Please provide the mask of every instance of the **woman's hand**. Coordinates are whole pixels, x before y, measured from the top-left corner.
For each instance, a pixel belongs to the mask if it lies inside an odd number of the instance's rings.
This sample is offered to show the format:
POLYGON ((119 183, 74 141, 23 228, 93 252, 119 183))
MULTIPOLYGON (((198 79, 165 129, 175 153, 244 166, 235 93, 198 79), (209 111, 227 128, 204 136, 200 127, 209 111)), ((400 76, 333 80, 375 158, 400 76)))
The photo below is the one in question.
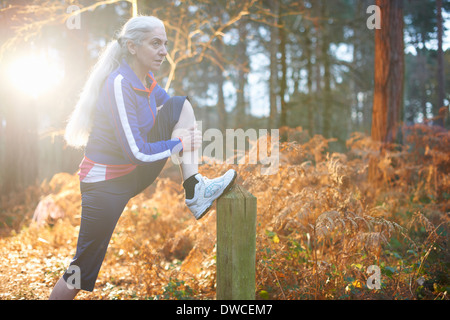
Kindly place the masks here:
POLYGON ((202 145, 202 133, 197 129, 197 125, 194 126, 188 129, 181 128, 174 130, 172 136, 175 136, 181 139, 183 146, 183 151, 187 152, 191 152, 196 150, 200 148, 202 145))

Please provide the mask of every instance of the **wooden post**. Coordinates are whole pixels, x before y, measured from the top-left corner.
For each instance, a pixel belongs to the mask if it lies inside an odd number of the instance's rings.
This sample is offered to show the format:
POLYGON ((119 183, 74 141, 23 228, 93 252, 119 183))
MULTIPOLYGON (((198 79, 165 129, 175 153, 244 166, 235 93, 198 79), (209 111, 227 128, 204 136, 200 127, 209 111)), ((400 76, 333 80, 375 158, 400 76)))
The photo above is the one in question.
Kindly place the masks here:
POLYGON ((216 298, 219 300, 255 300, 255 269, 256 247, 256 223, 257 201, 255 197, 241 186, 235 184, 229 192, 221 197, 217 202, 217 249, 216 298))

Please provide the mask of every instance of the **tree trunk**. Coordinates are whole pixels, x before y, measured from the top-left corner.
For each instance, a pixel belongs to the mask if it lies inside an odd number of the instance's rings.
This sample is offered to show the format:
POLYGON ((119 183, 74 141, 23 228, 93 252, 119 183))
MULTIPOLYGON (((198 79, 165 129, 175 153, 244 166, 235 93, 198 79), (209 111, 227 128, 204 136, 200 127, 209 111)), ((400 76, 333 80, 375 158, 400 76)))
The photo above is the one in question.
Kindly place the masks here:
POLYGON ((271 2, 271 10, 274 14, 272 21, 273 25, 271 28, 270 51, 270 68, 269 91, 269 95, 270 111, 268 125, 269 128, 274 128, 276 124, 277 114, 277 94, 278 74, 277 76, 278 68, 277 54, 278 50, 278 27, 276 26, 278 22, 279 4, 277 0, 271 2))
POLYGON ((390 12, 390 43, 391 47, 389 65, 389 83, 388 87, 389 101, 387 119, 387 125, 386 142, 391 143, 397 143, 397 137, 398 127, 400 123, 400 115, 403 108, 404 76, 404 50, 403 29, 404 25, 403 18, 403 0, 398 0, 394 1, 390 0, 390 4, 393 8, 390 12))
MULTIPOLYGON (((395 139, 403 97, 403 80, 404 68, 403 59, 404 55, 403 46, 403 4, 401 0, 377 0, 376 3, 381 9, 381 29, 375 29, 375 59, 374 94, 371 136, 374 141, 381 142, 381 152, 382 154, 386 143, 392 143, 395 139)), ((378 176, 375 158, 372 159, 369 168, 369 181, 375 182, 378 176)))
MULTIPOLYGON (((438 51, 437 55, 438 61, 438 99, 436 108, 437 114, 443 106, 444 108, 445 88, 444 65, 443 42, 443 29, 442 6, 442 0, 437 0, 437 18, 438 40, 438 51)), ((439 118, 436 120, 436 124, 443 126, 444 122, 443 115, 439 113, 439 118)))
POLYGON ((227 127, 227 121, 225 105, 224 92, 223 90, 224 80, 222 69, 218 66, 216 67, 217 73, 216 81, 217 87, 218 100, 217 104, 219 119, 219 127, 222 132, 224 132, 227 127))
POLYGON ((324 71, 324 84, 323 107, 323 133, 324 137, 329 138, 332 136, 331 130, 331 126, 333 114, 333 105, 331 99, 331 71, 330 73, 331 63, 329 53, 329 47, 328 30, 325 17, 327 17, 327 6, 323 1, 321 5, 322 15, 325 21, 322 25, 322 55, 324 71))
POLYGON ((235 121, 236 127, 242 128, 245 127, 246 121, 246 107, 245 92, 245 88, 247 81, 248 68, 247 45, 247 29, 246 27, 247 23, 245 18, 242 18, 239 22, 238 33, 239 31, 239 39, 242 39, 237 45, 238 63, 239 67, 238 74, 238 85, 236 106, 235 121))
POLYGON ((305 52, 307 63, 306 67, 307 73, 307 85, 308 91, 307 108, 308 130, 311 137, 313 136, 315 132, 314 112, 313 103, 312 105, 313 99, 313 72, 312 53, 311 28, 308 27, 305 32, 306 39, 305 52))
POLYGON ((381 29, 375 30, 375 81, 372 124, 372 139, 383 143, 389 142, 393 142, 395 138, 396 127, 398 123, 403 97, 404 54, 403 49, 403 12, 401 0, 377 0, 377 5, 380 6, 382 18, 381 29))
MULTIPOLYGON (((315 130, 317 134, 323 134, 323 123, 322 119, 323 113, 322 84, 321 64, 318 62, 322 59, 320 43, 324 40, 320 36, 321 32, 321 28, 317 19, 314 23, 314 35, 315 39, 314 48, 315 60, 314 69, 314 75, 315 89, 314 94, 315 106, 314 118, 315 126, 315 130)), ((312 9, 313 13, 316 17, 320 17, 320 1, 314 1, 312 9)))
POLYGON ((2 193, 6 193, 21 191, 28 186, 36 183, 38 178, 38 163, 39 159, 37 146, 38 140, 36 114, 36 107, 31 98, 23 98, 10 100, 12 105, 8 108, 6 115, 5 142, 5 162, 2 168, 3 172, 4 183, 2 187, 2 193))
MULTIPOLYGON (((285 96, 287 88, 287 73, 286 50, 286 33, 283 26, 279 29, 280 44, 280 48, 281 58, 280 65, 281 63, 282 78, 280 80, 280 91, 281 111, 279 127, 287 126, 287 105, 285 100, 285 96)), ((284 140, 287 137, 283 137, 284 140)))

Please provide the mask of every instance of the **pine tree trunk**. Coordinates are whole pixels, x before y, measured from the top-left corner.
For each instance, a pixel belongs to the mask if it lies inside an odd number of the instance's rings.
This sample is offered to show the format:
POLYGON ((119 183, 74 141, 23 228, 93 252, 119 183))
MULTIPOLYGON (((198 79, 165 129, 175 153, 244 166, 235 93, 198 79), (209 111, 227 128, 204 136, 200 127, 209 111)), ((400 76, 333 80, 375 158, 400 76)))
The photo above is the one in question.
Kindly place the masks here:
POLYGON ((287 73, 286 50, 286 35, 285 31, 282 26, 279 31, 280 43, 280 47, 281 59, 280 63, 281 65, 282 77, 280 80, 280 89, 281 111, 279 127, 287 126, 287 105, 285 99, 285 95, 287 88, 287 73))
MULTIPOLYGON (((224 80, 222 69, 218 66, 216 67, 217 73, 216 82, 217 86, 217 90, 218 100, 217 104, 219 119, 219 127, 222 132, 224 132, 227 127, 227 121, 225 105, 224 92, 223 90, 224 80)), ((220 49, 221 45, 220 44, 218 49, 220 49)))
MULTIPOLYGON (((444 65, 443 42, 443 29, 442 6, 442 0, 437 0, 437 18, 438 40, 438 51, 437 55, 438 61, 438 99, 436 108, 437 113, 439 113, 440 109, 444 107, 445 89, 444 65)), ((437 125, 444 126, 444 121, 443 116, 442 113, 436 122, 437 125)))
POLYGON ((314 114, 314 110, 312 102, 313 94, 313 75, 312 52, 311 30, 309 26, 305 32, 306 40, 305 52, 307 63, 306 67, 307 71, 307 86, 308 90, 307 111, 307 120, 308 118, 307 126, 309 133, 312 138, 315 132, 314 114))
POLYGON ((239 67, 238 74, 238 85, 236 106, 235 121, 236 127, 241 128, 245 127, 246 121, 246 109, 245 92, 245 88, 247 81, 248 66, 247 47, 247 30, 246 25, 247 23, 245 18, 242 18, 239 22, 239 39, 242 39, 237 45, 237 50, 239 67))
POLYGON ((402 106, 403 96, 404 57, 403 50, 403 13, 401 0, 376 0, 381 9, 382 21, 381 29, 375 31, 375 81, 372 124, 372 140, 379 141, 385 143, 394 141, 395 137, 396 127, 398 124, 400 111, 402 106))
POLYGON ((403 0, 391 1, 390 3, 392 7, 390 14, 390 45, 391 47, 389 65, 389 83, 388 87, 389 101, 387 119, 387 124, 386 143, 397 143, 397 134, 401 120, 400 115, 403 108, 404 76, 404 48, 403 31, 404 27, 403 16, 403 0))
POLYGON ((2 193, 18 192, 23 190, 30 185, 37 183, 38 175, 38 163, 39 159, 37 146, 38 144, 38 139, 36 115, 36 107, 31 99, 24 98, 9 100, 14 104, 9 107, 6 116, 5 141, 5 162, 2 168, 3 172, 4 183, 2 187, 2 193))
MULTIPOLYGON (((320 36, 322 32, 318 22, 314 22, 314 35, 315 39, 314 48, 315 62, 314 67, 314 80, 315 86, 314 99, 316 104, 314 113, 315 119, 315 130, 317 134, 323 134, 323 101, 322 97, 323 93, 322 88, 323 87, 322 82, 321 67, 323 66, 318 62, 322 60, 321 47, 321 42, 324 40, 320 36)), ((320 1, 314 1, 312 10, 314 15, 320 17, 320 1)))
POLYGON ((274 14, 272 21, 273 25, 271 28, 270 51, 270 68, 269 91, 269 95, 270 111, 268 125, 269 128, 274 128, 276 124, 277 116, 277 94, 278 74, 277 76, 278 68, 278 62, 277 58, 278 46, 278 26, 277 28, 278 21, 279 5, 278 0, 271 1, 271 10, 274 14))
MULTIPOLYGON (((333 105, 331 101, 331 71, 330 73, 331 63, 329 53, 329 48, 328 29, 326 23, 322 23, 322 55, 324 71, 324 83, 323 106, 323 134, 326 138, 330 138, 332 135, 332 130, 331 126, 333 114, 333 105)), ((326 3, 322 2, 322 16, 326 21, 325 17, 327 17, 327 10, 326 3)))
MULTIPOLYGON (((396 136, 396 132, 403 98, 403 76, 404 72, 403 55, 403 5, 401 0, 377 0, 376 3, 381 9, 381 29, 376 29, 375 34, 375 80, 371 136, 374 141, 382 143, 380 153, 382 154, 386 143, 393 142, 396 136)), ((371 159, 369 166, 369 181, 375 183, 378 178, 376 159, 371 159)))

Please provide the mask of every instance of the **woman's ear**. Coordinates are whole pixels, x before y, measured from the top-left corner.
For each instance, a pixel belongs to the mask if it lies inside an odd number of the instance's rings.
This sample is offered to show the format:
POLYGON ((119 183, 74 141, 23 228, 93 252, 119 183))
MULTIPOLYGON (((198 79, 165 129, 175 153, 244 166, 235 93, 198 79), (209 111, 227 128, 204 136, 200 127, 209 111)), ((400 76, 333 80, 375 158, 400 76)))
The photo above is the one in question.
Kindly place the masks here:
POLYGON ((131 40, 127 40, 126 44, 128 51, 131 55, 135 55, 136 53, 136 47, 135 43, 131 40))

